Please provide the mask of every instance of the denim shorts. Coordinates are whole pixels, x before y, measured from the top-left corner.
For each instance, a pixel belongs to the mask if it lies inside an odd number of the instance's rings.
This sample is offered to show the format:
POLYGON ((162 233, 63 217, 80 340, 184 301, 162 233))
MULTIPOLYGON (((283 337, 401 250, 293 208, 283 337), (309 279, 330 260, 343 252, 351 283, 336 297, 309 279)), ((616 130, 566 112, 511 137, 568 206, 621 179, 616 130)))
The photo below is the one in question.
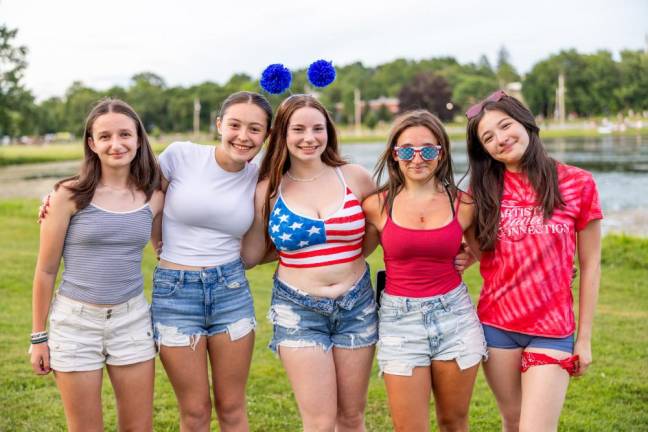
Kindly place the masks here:
POLYGON ((378 339, 376 305, 368 267, 362 277, 343 295, 335 299, 312 296, 286 285, 275 276, 270 312, 268 316, 274 327, 273 337, 268 347, 276 353, 279 346, 296 348, 321 346, 324 351, 328 351, 333 347, 353 349, 374 345, 378 339))
POLYGON ((526 348, 530 347, 552 349, 569 353, 573 353, 574 343, 574 339, 573 334, 566 337, 560 338, 536 336, 500 329, 489 325, 483 324, 483 329, 488 347, 506 349, 526 348))
POLYGON ((49 346, 51 367, 56 371, 65 372, 91 371, 103 368, 105 364, 121 366, 139 363, 155 358, 156 352, 153 340, 149 307, 143 292, 126 302, 108 307, 96 306, 74 300, 60 295, 56 296, 52 305, 49 320, 49 346))
POLYGON ((252 298, 241 260, 237 259, 233 262, 201 270, 174 270, 157 267, 154 272, 152 302, 151 308, 155 341, 160 345, 175 347, 180 346, 190 346, 194 348, 201 336, 210 336, 220 333, 227 332, 232 341, 243 337, 255 329, 256 323, 252 298))
POLYGON ((381 374, 386 373, 394 375, 411 376, 415 367, 429 367, 433 360, 456 360, 460 369, 467 369, 477 364, 488 355, 482 329, 466 287, 463 283, 444 295, 421 298, 402 297, 382 293, 379 315, 379 337, 377 358, 381 374))

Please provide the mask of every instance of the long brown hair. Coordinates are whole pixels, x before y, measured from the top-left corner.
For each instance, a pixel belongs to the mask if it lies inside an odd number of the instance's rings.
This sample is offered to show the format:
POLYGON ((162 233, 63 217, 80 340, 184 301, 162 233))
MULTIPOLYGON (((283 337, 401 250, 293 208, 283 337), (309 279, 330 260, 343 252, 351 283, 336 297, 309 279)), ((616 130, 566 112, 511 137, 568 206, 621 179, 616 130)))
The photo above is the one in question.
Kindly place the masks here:
POLYGON ((286 141, 290 120, 295 111, 301 108, 308 107, 316 109, 324 115, 326 121, 327 141, 326 148, 321 156, 322 162, 331 167, 337 167, 346 164, 338 152, 338 142, 337 131, 331 117, 323 105, 312 95, 301 94, 291 96, 284 100, 277 109, 275 121, 271 131, 267 148, 262 161, 259 173, 259 180, 268 179, 268 186, 264 200, 263 211, 266 245, 270 246, 271 240, 268 234, 268 228, 271 200, 277 196, 283 174, 290 169, 290 161, 286 141))
POLYGON ((135 157, 130 164, 130 175, 129 182, 137 189, 145 193, 147 202, 151 197, 154 191, 160 187, 160 169, 151 147, 141 119, 133 109, 125 102, 118 99, 106 98, 99 101, 92 109, 86 118, 83 141, 84 149, 84 157, 79 174, 59 181, 54 186, 55 190, 65 182, 71 182, 63 186, 72 192, 72 197, 78 211, 88 206, 93 197, 102 174, 100 159, 90 146, 89 141, 92 137, 92 130, 94 123, 100 116, 110 113, 122 114, 132 119, 136 127, 138 146, 135 157))
POLYGON ((491 157, 482 145, 478 133, 478 126, 486 111, 500 111, 523 125, 529 136, 529 144, 521 160, 521 170, 527 177, 536 194, 538 205, 542 207, 545 220, 550 218, 555 208, 561 208, 564 204, 559 188, 556 161, 548 155, 539 136, 539 129, 531 112, 518 100, 510 96, 503 96, 500 100, 485 102, 480 113, 469 120, 467 127, 467 148, 469 161, 470 187, 475 204, 476 214, 476 236, 482 251, 494 250, 499 225, 501 196, 503 192, 505 165, 491 157))
POLYGON ((450 191, 453 201, 457 196, 457 187, 454 181, 453 170, 453 165, 450 153, 450 140, 440 119, 426 110, 412 110, 404 113, 397 117, 392 126, 385 150, 379 158, 378 163, 374 171, 374 179, 379 186, 377 192, 382 203, 382 210, 391 209, 396 195, 405 187, 405 179, 398 162, 394 157, 394 149, 401 134, 407 129, 411 127, 421 126, 427 128, 436 138, 441 148, 437 166, 430 178, 435 178, 437 184, 441 184, 450 191), (387 182, 382 185, 381 180, 386 170, 387 174, 387 182), (386 198, 382 200, 386 192, 386 198))

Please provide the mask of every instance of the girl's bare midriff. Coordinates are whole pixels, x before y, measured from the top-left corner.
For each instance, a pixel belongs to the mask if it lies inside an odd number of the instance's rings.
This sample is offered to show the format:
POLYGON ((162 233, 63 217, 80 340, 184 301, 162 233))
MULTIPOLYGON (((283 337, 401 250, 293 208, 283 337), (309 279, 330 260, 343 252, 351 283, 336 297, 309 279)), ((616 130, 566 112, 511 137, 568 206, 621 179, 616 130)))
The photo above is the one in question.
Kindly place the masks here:
POLYGON ((313 296, 331 298, 336 298, 347 292, 362 276, 365 271, 366 266, 364 258, 360 257, 353 262, 309 268, 298 268, 286 267, 279 264, 277 274, 279 280, 291 287, 296 288, 313 296))

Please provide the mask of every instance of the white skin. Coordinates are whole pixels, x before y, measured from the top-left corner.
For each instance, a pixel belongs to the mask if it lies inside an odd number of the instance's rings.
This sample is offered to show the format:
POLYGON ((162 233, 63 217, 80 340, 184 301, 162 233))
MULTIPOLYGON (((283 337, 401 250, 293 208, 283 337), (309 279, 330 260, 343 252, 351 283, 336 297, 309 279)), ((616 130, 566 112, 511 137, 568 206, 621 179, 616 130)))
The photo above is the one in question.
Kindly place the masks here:
MULTIPOLYGON (((254 332, 234 341, 230 340, 229 335, 225 332, 201 339, 194 349, 190 347, 160 347, 160 357, 174 389, 180 409, 180 431, 208 431, 210 427, 211 411, 211 404, 208 366, 211 366, 212 386, 215 408, 218 416, 219 426, 222 431, 248 431, 249 427, 246 411, 245 388, 249 372, 254 344, 254 332)), ((222 118, 217 118, 217 127, 221 137, 221 143, 215 150, 215 163, 225 170, 231 172, 237 172, 245 168, 246 163, 258 154, 269 132, 269 127, 265 111, 253 103, 240 103, 229 106, 222 118)), ((200 270, 213 266, 199 267, 167 261, 161 258, 159 267, 181 270, 200 270)), ((157 245, 161 245, 161 229, 157 229, 157 235, 151 240, 157 245)), ((163 190, 168 187, 169 182, 163 178, 163 190)))
MULTIPOLYGON (((430 426, 429 415, 430 395, 434 394, 438 426, 441 431, 455 431, 468 430, 468 410, 478 365, 462 371, 454 360, 448 361, 433 360, 429 367, 415 367, 411 377, 384 373, 393 424, 396 431, 428 431, 430 426)), ((445 226, 452 221, 452 208, 443 186, 432 176, 439 164, 448 154, 442 150, 438 158, 431 161, 424 161, 418 152, 411 161, 400 160, 394 153, 391 157, 397 161, 405 180, 403 190, 395 197, 392 214, 394 222, 400 226, 412 229, 436 229, 445 226)), ((378 241, 387 221, 388 210, 383 208, 383 196, 374 193, 362 203, 367 220, 367 232, 365 242, 370 250, 378 241)), ((406 129, 399 135, 396 145, 419 147, 427 145, 438 145, 438 140, 429 128, 422 126, 413 126, 406 129)), ((469 230, 473 222, 474 207, 464 195, 459 205, 458 219, 463 231, 469 230)))
MULTIPOLYGON (((290 381, 297 400, 305 431, 364 431, 364 413, 374 347, 347 349, 335 347, 326 353, 321 347, 298 347, 279 346, 279 354, 290 381)), ((285 175, 282 180, 282 193, 287 205, 294 211, 311 218, 326 218, 340 208, 344 198, 344 189, 334 169, 324 164, 321 158, 328 141, 325 116, 318 110, 312 107, 304 107, 296 110, 290 118, 286 140, 291 164, 290 172, 293 177, 304 179, 318 177, 310 182, 295 182, 285 175)), ((278 266, 278 277, 283 281, 313 296, 336 298, 347 292, 365 271, 365 260, 361 257, 353 262, 319 267, 300 269, 278 266)), ((243 240, 243 258, 249 266, 262 260, 265 247, 262 207, 268 184, 266 179, 258 184, 255 199, 255 219, 252 227, 243 240)), ((346 183, 360 201, 374 190, 375 186, 366 170, 358 165, 348 164, 341 167, 346 183)))
MULTIPOLYGON (((557 431, 559 417, 564 401, 569 381, 569 374, 558 365, 546 365, 533 367, 521 375, 519 369, 523 349, 505 349, 489 348, 489 360, 483 364, 487 380, 497 400, 503 422, 503 431, 557 431)), ((600 264, 601 244, 600 221, 592 221, 581 231, 577 232, 577 246, 580 271, 578 332, 573 353, 579 356, 577 376, 584 375, 592 361, 591 341, 592 327, 600 280, 600 264)), ((494 159, 504 163, 507 171, 520 172, 521 158, 529 144, 529 136, 523 125, 501 111, 491 110, 485 112, 478 126, 477 131, 483 146, 494 159)), ((526 351, 542 353, 558 359, 570 357, 571 353, 551 349, 529 348, 526 351)))
MULTIPOLYGON (((136 123, 124 114, 108 113, 98 117, 92 126, 92 136, 87 143, 100 159, 102 172, 99 184, 91 202, 111 211, 122 212, 137 209, 145 204, 147 198, 143 192, 134 188, 129 181, 129 169, 138 147, 136 123)), ((42 221, 40 233, 40 244, 33 284, 33 305, 32 332, 45 331, 54 285, 61 259, 66 232, 71 218, 77 211, 70 192, 63 186, 51 195, 52 205, 47 218, 42 221)), ((113 386, 117 402, 119 430, 132 430, 143 431, 152 430, 154 359, 145 362, 124 366, 106 365, 113 386)), ((101 392, 103 369, 84 372, 55 372, 56 381, 63 400, 69 431, 103 431, 101 392)), ((49 363, 49 351, 46 342, 32 346, 31 362, 34 372, 39 375, 46 375, 51 371, 49 363)), ((162 192, 156 191, 148 203, 155 218, 160 216, 164 198, 162 192)))

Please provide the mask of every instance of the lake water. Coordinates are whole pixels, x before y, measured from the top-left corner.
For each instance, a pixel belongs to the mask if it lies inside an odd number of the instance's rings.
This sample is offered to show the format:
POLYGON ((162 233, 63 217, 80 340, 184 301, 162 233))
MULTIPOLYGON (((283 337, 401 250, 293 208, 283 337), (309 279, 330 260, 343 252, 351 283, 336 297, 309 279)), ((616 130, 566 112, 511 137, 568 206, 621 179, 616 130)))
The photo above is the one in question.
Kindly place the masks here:
MULTIPOLYGON (((637 235, 648 236, 648 136, 617 137, 603 136, 598 138, 548 139, 544 141, 551 155, 560 161, 581 167, 592 172, 596 180, 605 216, 604 223, 604 231, 621 231, 637 235)), ((25 197, 40 198, 49 191, 56 180, 76 173, 79 165, 78 161, 12 166, 0 168, 0 198, 25 197)), ((341 152, 348 160, 362 165, 372 172, 379 155, 385 149, 385 144, 381 142, 342 145, 341 152)), ((459 179, 467 170, 466 146, 464 142, 452 142, 451 146, 456 175, 459 179)), ((462 184, 463 188, 467 186, 467 179, 462 184)))
MULTIPOLYGON (((593 173, 598 186, 602 206, 605 214, 604 231, 623 231, 648 237, 648 136, 629 136, 625 137, 603 136, 598 138, 547 139, 543 140, 551 156, 562 162, 584 168, 593 173)), ((376 161, 385 148, 385 143, 376 142, 372 143, 350 144, 341 146, 341 153, 352 161, 362 165, 373 172, 376 161)), ((452 141, 451 149, 457 181, 463 176, 468 168, 465 142, 452 141)), ((467 178, 462 183, 463 188, 467 187, 467 178)))

